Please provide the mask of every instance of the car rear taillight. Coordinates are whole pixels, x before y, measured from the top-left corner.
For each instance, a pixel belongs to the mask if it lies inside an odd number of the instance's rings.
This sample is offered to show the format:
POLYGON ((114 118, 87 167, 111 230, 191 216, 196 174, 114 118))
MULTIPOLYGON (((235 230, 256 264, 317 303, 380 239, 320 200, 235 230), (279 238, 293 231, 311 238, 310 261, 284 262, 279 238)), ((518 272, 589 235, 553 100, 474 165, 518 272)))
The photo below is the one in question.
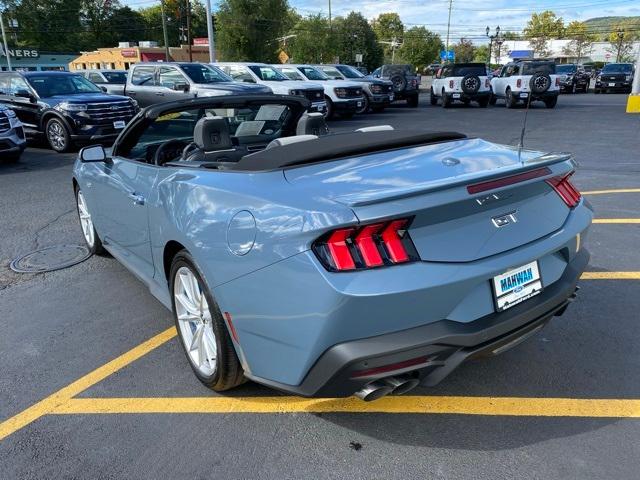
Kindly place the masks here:
POLYGON ((560 82, 559 77, 556 77, 555 80, 555 86, 558 87, 560 86, 560 82))
POLYGON ((490 81, 487 77, 487 79, 485 79, 485 87, 488 88, 490 87, 490 81))
POLYGON ((454 87, 454 81, 452 80, 450 80, 449 85, 449 86, 452 90, 454 87))
POLYGON ((516 83, 517 87, 517 88, 521 88, 522 84, 522 80, 521 79, 517 79, 516 83))
POLYGON ((324 235, 313 244, 313 250, 324 266, 331 271, 348 271, 360 269, 368 269, 405 263, 419 260, 419 256, 407 231, 412 219, 398 219, 385 222, 379 222, 362 226, 357 228, 353 227, 334 230, 324 235))
POLYGON ((578 205, 581 198, 581 194, 573 184, 569 180, 573 172, 565 176, 555 177, 547 180, 547 182, 561 198, 568 207, 572 208, 578 205))

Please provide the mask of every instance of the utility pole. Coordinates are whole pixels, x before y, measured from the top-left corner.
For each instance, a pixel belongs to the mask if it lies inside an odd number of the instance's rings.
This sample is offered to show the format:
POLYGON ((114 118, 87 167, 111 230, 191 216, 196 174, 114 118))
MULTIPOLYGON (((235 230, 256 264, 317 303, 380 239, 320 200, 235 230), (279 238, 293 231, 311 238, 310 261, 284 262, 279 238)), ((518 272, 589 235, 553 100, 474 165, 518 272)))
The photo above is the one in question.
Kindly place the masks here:
POLYGON ((452 7, 452 1, 454 0, 449 0, 448 20, 447 27, 446 44, 445 49, 448 53, 449 48, 450 28, 451 15, 452 7))
POLYGON ((165 51, 165 61, 168 62, 170 61, 169 46, 167 27, 167 22, 166 15, 164 7, 164 0, 161 0, 160 5, 161 3, 161 10, 162 24, 164 41, 165 51))
POLYGON ((328 17, 330 30, 332 27, 332 15, 331 4, 331 0, 328 0, 328 17))
POLYGON ((213 20, 211 12, 211 4, 210 0, 205 0, 205 4, 207 19, 207 27, 209 50, 209 58, 211 63, 214 63, 216 60, 215 56, 214 33, 213 24, 213 20))
POLYGON ((2 12, 0 9, 0 25, 4 47, 4 51, 7 61, 8 71, 12 70, 10 55, 6 38, 6 35, 4 25, 4 21, 2 16, 2 12))
POLYGON ((187 35, 187 39, 189 59, 189 62, 193 62, 193 58, 191 44, 192 44, 191 31, 191 19, 190 0, 186 0, 186 13, 187 35))
POLYGON ((622 45, 622 42, 624 38, 624 32, 621 28, 617 28, 617 36, 618 40, 617 45, 617 50, 616 63, 619 63, 620 61, 622 45))

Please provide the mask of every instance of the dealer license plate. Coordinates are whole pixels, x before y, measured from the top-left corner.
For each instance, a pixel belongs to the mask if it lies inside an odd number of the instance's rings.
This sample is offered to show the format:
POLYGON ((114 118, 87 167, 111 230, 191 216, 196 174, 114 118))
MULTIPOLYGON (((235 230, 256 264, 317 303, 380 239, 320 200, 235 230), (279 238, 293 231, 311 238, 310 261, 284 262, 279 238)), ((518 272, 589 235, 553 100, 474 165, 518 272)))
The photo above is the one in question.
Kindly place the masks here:
POLYGON ((452 97, 456 99, 459 99, 460 97, 460 93, 453 93, 452 97))
POLYGON ((522 266, 508 271, 493 278, 493 286, 496 306, 498 311, 503 311, 532 297, 538 294, 542 291, 542 284, 539 271, 538 262, 535 261, 522 266))
POLYGON ((394 101, 394 94, 390 94, 389 96, 389 100, 392 101, 394 101))
POLYGON ((611 87, 615 87, 615 83, 608 83, 608 86, 611 87))
POLYGON ((521 98, 528 98, 528 93, 520 93, 519 96, 521 98))
POLYGON ((125 121, 119 120, 121 121, 114 121, 113 124, 114 128, 119 129, 121 129, 125 127, 125 121))

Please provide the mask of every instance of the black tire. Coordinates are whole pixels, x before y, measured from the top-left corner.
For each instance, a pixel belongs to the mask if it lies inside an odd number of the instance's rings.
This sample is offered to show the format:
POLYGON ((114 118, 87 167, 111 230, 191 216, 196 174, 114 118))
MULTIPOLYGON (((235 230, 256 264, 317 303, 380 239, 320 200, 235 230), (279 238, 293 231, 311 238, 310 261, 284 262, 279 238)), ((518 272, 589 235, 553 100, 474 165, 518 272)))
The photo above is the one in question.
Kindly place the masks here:
POLYGON ((600 94, 600 90, 596 88, 594 88, 594 94, 600 94))
POLYGON ((345 113, 340 113, 340 118, 347 120, 354 118, 355 112, 343 112, 345 113))
POLYGON ((53 117, 46 122, 45 129, 45 135, 49 144, 53 150, 59 153, 65 153, 70 151, 73 146, 70 136, 70 132, 68 131, 67 127, 63 121, 55 117, 53 117))
POLYGON ((517 100, 513 95, 512 91, 508 88, 505 93, 505 107, 510 109, 514 108, 517 104, 517 100))
POLYGON ((584 93, 588 93, 589 91, 589 83, 588 80, 584 87, 583 92, 584 93))
POLYGON ((173 259, 170 271, 169 279, 172 303, 172 308, 175 324, 188 361, 197 378, 206 386, 215 391, 225 391, 242 384, 245 380, 243 370, 238 358, 222 314, 205 281, 202 274, 191 256, 186 250, 181 250, 173 259), (217 348, 216 369, 209 377, 205 375, 197 369, 187 351, 177 316, 174 293, 175 281, 176 274, 181 267, 187 267, 194 275, 198 281, 198 285, 206 298, 211 316, 211 323, 207 326, 213 329, 215 335, 217 348))
POLYGON ((477 101, 480 108, 487 108, 487 107, 490 102, 490 97, 485 97, 478 99, 478 101, 477 101))
MULTIPOLYGON (((83 238, 88 249, 91 254, 94 255, 104 256, 108 254, 104 248, 101 240, 94 226, 92 226, 93 234, 93 243, 91 245, 83 233, 83 238)), ((74 192, 75 197, 76 201, 76 210, 78 215, 78 219, 80 223, 82 222, 78 198, 80 192, 80 188, 76 185, 74 192)))
POLYGON ((415 95, 407 98, 407 105, 411 108, 415 108, 419 106, 419 98, 418 94, 415 95))
POLYGON ((452 104, 452 101, 450 97, 445 91, 443 88, 441 97, 442 107, 445 108, 450 108, 452 104))
POLYGON ((467 94, 474 94, 478 92, 481 86, 481 82, 479 76, 471 74, 466 74, 461 81, 461 87, 463 92, 467 94))
POLYGON ((497 103, 497 97, 492 93, 490 96, 489 100, 489 104, 493 106, 494 105, 497 103))
POLYGON ((334 115, 334 110, 333 103, 329 97, 325 96, 326 108, 326 110, 324 116, 327 120, 329 120, 333 119, 334 115))
POLYGON ((437 97, 436 97, 432 88, 430 90, 430 104, 433 106, 437 105, 438 101, 437 97))
POLYGON ((557 96, 554 96, 550 98, 545 100, 544 101, 546 108, 551 109, 555 108, 558 98, 557 96))
POLYGON ((396 74, 391 77, 390 80, 393 84, 393 90, 396 94, 405 90, 407 86, 407 80, 405 76, 404 75, 396 74))
POLYGON ((577 83, 575 82, 573 82, 571 88, 571 92, 572 94, 576 94, 577 92, 577 83))
POLYGON ((363 106, 357 110, 356 111, 357 114, 363 114, 368 112, 370 108, 370 100, 367 94, 363 95, 363 106))
POLYGON ((530 89, 533 94, 540 94, 546 92, 550 88, 552 83, 551 78, 548 74, 536 73, 530 78, 529 85, 530 89))

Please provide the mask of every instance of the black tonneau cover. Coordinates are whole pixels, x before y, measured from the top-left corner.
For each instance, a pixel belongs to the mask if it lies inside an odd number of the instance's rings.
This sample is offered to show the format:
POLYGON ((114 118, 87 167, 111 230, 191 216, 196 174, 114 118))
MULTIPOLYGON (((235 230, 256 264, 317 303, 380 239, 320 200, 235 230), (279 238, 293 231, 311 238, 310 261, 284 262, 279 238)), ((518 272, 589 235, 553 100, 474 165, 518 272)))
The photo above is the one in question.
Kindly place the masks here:
POLYGON ((268 171, 298 165, 319 162, 388 150, 462 139, 468 138, 464 134, 453 132, 390 131, 352 132, 322 136, 316 139, 270 148, 245 156, 231 168, 234 170, 247 171, 268 171))

